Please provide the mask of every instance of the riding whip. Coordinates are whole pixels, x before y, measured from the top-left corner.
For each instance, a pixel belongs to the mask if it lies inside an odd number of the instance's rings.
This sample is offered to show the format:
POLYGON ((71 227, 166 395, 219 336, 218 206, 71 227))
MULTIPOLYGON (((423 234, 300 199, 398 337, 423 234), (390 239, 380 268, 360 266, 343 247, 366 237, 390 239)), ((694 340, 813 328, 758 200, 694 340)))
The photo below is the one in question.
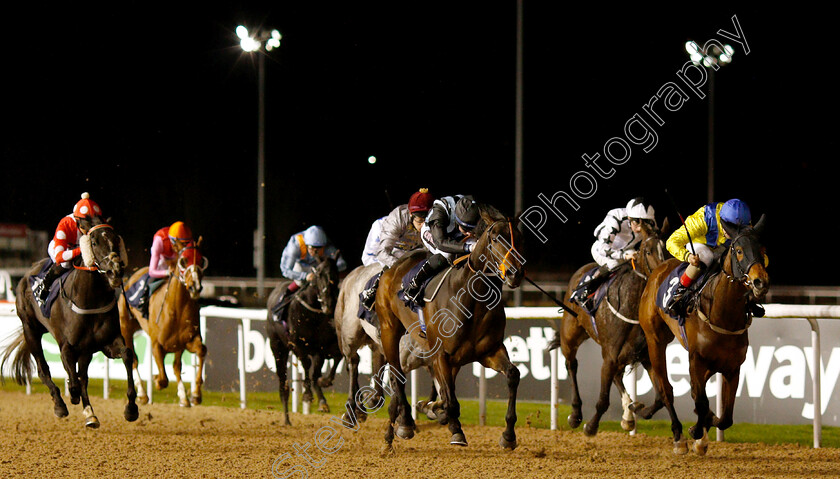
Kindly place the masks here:
POLYGON ((523 275, 524 279, 526 279, 529 283, 537 288, 541 292, 550 298, 559 306, 562 307, 565 311, 569 312, 572 316, 577 317, 577 313, 564 303, 553 296, 544 290, 538 285, 528 277, 523 275))
POLYGON ((690 243, 688 243, 692 253, 696 256, 696 253, 693 246, 693 241, 691 237, 690 233, 684 220, 682 215, 681 215, 677 206, 673 198, 666 187, 665 192, 668 197, 682 224, 686 231, 690 243))

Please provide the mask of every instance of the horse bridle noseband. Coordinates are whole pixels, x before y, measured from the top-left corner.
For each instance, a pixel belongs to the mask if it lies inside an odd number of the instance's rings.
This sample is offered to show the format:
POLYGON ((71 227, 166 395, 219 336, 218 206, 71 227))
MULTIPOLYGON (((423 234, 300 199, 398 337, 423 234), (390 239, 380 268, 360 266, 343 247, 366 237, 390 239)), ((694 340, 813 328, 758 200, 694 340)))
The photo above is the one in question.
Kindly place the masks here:
MULTIPOLYGON (((754 258, 748 263, 746 267, 742 266, 740 261, 737 260, 737 255, 735 250, 736 244, 742 238, 747 237, 753 234, 749 231, 743 233, 739 233, 731 242, 729 249, 730 263, 732 271, 731 275, 726 273, 725 269, 722 270, 724 274, 731 283, 734 282, 739 281, 747 287, 751 287, 751 281, 749 277, 749 270, 756 264, 763 260, 763 256, 759 256, 754 258)), ((746 257, 746 249, 744 249, 745 260, 749 260, 751 259, 746 257)))
MULTIPOLYGON (((513 228, 513 224, 508 217, 506 220, 497 220, 490 225, 486 230, 488 234, 492 231, 496 224, 504 222, 508 222, 511 240, 510 242, 510 246, 499 264, 498 272, 499 276, 502 280, 505 280, 508 267, 507 264, 509 256, 514 252, 516 257, 521 257, 521 255, 518 251, 514 242, 513 228)), ((490 261, 485 261, 482 272, 486 272, 490 265, 490 261)), ((488 241, 492 242, 496 242, 501 235, 502 234, 496 234, 493 238, 488 241)), ((472 266, 470 262, 466 261, 472 272, 477 272, 472 266)))

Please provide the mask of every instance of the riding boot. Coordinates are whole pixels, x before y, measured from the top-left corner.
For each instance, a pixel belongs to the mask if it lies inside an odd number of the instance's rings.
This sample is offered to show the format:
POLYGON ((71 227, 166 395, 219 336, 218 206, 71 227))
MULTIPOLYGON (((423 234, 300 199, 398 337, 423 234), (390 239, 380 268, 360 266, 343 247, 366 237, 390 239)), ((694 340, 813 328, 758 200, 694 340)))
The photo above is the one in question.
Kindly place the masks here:
POLYGON ((141 297, 138 306, 139 311, 140 311, 143 318, 148 319, 149 315, 149 294, 147 289, 141 297))
POLYGON ((582 307, 588 310, 592 307, 592 298, 590 297, 597 289, 607 276, 608 268, 602 266, 595 271, 595 272, 589 280, 577 289, 575 290, 570 299, 578 303, 582 307))
POLYGON ((294 281, 290 283, 287 289, 283 291, 276 304, 272 307, 272 311, 274 320, 280 322, 285 323, 284 313, 289 301, 285 299, 289 297, 299 289, 299 285, 294 281))
POLYGON ((369 311, 373 311, 374 305, 375 305, 376 293, 381 275, 379 275, 373 284, 370 288, 366 289, 361 293, 362 297, 362 305, 369 311))
POLYGON ((410 299, 420 306, 422 306, 423 299, 418 297, 422 286, 426 281, 437 273, 437 269, 432 265, 430 261, 427 261, 419 270, 406 288, 404 293, 406 298, 410 299))
POLYGON ((39 306, 43 307, 49 295, 52 283, 66 271, 60 264, 53 264, 50 268, 41 282, 37 284, 33 294, 39 306))

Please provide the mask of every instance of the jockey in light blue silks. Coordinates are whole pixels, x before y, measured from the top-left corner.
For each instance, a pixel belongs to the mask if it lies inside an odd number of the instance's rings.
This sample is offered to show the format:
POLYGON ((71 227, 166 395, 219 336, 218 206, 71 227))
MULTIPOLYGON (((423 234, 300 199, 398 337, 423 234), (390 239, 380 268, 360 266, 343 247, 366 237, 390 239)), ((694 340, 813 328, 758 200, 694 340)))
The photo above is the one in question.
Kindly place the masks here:
MULTIPOLYGON (((381 264, 384 270, 389 268, 395 264, 397 260, 409 252, 424 247, 420 234, 421 229, 424 225, 426 216, 431 208, 434 198, 426 188, 422 188, 410 197, 408 204, 401 205, 396 208, 387 216, 376 220, 370 230, 362 257, 362 261, 365 266, 376 263, 381 264)), ((368 310, 372 310, 375 299, 375 294, 378 283, 378 275, 374 284, 362 293, 363 304, 368 310)))
POLYGON ((314 274, 310 272, 319 259, 329 256, 334 258, 339 272, 346 270, 347 266, 346 262, 337 249, 330 241, 321 226, 312 226, 307 229, 292 235, 282 253, 280 266, 282 275, 287 278, 293 280, 280 298, 277 304, 272 310, 278 320, 282 318, 284 298, 290 293, 296 292, 304 282, 311 282, 314 278, 314 274))

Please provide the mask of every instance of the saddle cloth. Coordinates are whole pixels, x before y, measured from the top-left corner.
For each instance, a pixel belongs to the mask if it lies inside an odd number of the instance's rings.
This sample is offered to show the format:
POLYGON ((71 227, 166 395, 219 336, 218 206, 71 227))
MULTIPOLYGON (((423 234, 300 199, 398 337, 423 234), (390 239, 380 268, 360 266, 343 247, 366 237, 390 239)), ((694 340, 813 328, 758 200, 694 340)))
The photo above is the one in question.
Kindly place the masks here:
MULTIPOLYGON (((451 266, 437 274, 422 284, 418 296, 422 296, 425 302, 432 301, 435 297, 441 286, 443 279, 449 274, 453 267, 451 266)), ((408 308, 417 313, 421 306, 405 296, 405 290, 417 273, 428 260, 423 260, 413 267, 402 279, 402 288, 398 293, 398 298, 402 300, 408 308)))
MULTIPOLYGON (((357 315, 357 317, 368 322, 369 323, 377 326, 378 321, 376 317, 375 312, 368 309, 364 307, 362 293, 359 293, 359 305, 357 315)), ((384 271, 380 271, 380 272, 376 274, 367 281, 363 289, 363 291, 371 288, 380 277, 384 271)))
POLYGON ((149 296, 153 293, 165 282, 166 278, 151 278, 149 274, 145 273, 134 283, 126 290, 125 294, 129 305, 135 309, 139 308, 141 301, 144 296, 149 296))
MULTIPOLYGON (((57 298, 63 282, 71 270, 68 269, 55 281, 51 285, 49 294, 46 301, 44 302, 44 306, 40 308, 44 317, 49 318, 52 305, 57 298)), ((46 261, 37 275, 30 276, 29 281, 30 287, 33 292, 37 285, 42 282, 47 272, 52 266, 54 263, 51 261, 46 261)))
MULTIPOLYGON (((657 306, 668 314, 672 319, 677 320, 680 326, 683 327, 685 323, 685 316, 676 317, 668 313, 666 309, 668 303, 678 286, 682 275, 689 264, 684 262, 677 266, 665 279, 657 290, 656 299, 657 306)), ((705 285, 708 271, 703 271, 699 277, 694 280, 686 293, 684 301, 690 301, 695 296, 697 291, 705 285)))
MULTIPOLYGON (((593 301, 590 302, 590 308, 584 308, 589 315, 594 318, 595 314, 604 298, 611 284, 615 279, 617 275, 614 272, 607 281, 601 284, 595 292, 593 297, 593 301)), ((579 281, 576 289, 580 288, 586 283, 590 281, 595 272, 600 267, 596 266, 584 273, 579 281)))

